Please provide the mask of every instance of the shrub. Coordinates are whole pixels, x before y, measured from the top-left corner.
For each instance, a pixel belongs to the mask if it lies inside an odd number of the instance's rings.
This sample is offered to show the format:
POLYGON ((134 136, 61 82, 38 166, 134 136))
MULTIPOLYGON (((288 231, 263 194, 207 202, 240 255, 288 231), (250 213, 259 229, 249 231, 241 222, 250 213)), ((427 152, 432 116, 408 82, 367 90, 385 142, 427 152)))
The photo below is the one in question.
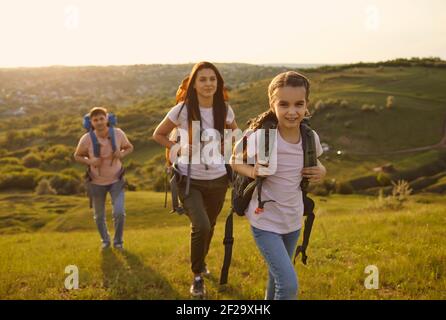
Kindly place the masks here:
POLYGON ((6 146, 10 147, 11 148, 16 148, 24 145, 24 144, 26 140, 22 132, 18 132, 14 130, 10 130, 6 132, 5 142, 6 146))
POLYGON ((66 168, 68 169, 64 169, 59 173, 75 178, 77 180, 81 181, 82 179, 82 175, 76 170, 72 168, 66 168))
POLYGON ((324 179, 323 184, 325 188, 329 193, 331 192, 335 192, 336 188, 336 179, 330 179, 332 180, 324 179))
POLYGON ((46 179, 41 179, 38 184, 35 190, 36 194, 39 195, 53 195, 57 193, 51 186, 49 181, 46 179))
POLYGON ((68 175, 64 174, 54 174, 50 179, 50 183, 52 187, 56 190, 57 194, 66 195, 77 194, 81 192, 82 186, 80 181, 68 175))
POLYGON ((125 164, 125 168, 130 171, 133 170, 137 169, 137 168, 141 167, 141 164, 137 162, 132 159, 131 159, 125 164))
POLYGON ((44 153, 44 155, 45 161, 49 162, 54 159, 71 161, 74 150, 71 148, 67 146, 63 145, 55 145, 51 147, 44 153))
POLYGON ((318 196, 327 196, 329 195, 329 191, 327 190, 323 184, 321 185, 317 185, 313 188, 311 189, 311 193, 318 196))
POLYGON ((19 159, 15 157, 5 157, 0 159, 0 165, 5 165, 9 164, 14 165, 21 165, 22 163, 23 162, 19 159))
POLYGON ((165 189, 165 173, 160 172, 159 174, 153 176, 152 185, 153 190, 158 192, 166 190, 165 189))
POLYGON ((354 190, 362 190, 366 189, 380 186, 378 182, 377 177, 376 175, 370 175, 350 180, 349 182, 354 190))
POLYGON ((0 167, 0 171, 2 175, 5 174, 13 172, 22 172, 27 169, 22 165, 8 164, 0 167))
POLYGON ((25 170, 21 172, 13 172, 5 174, 0 175, 0 190, 15 189, 30 190, 34 190, 37 184, 37 180, 39 173, 39 171, 35 169, 25 170))
POLYGON ((352 186, 349 182, 338 182, 340 183, 336 183, 336 193, 343 194, 352 194, 354 190, 352 186))
POLYGON ((23 159, 23 163, 25 167, 32 168, 36 168, 40 166, 41 160, 40 156, 38 154, 34 153, 28 153, 23 159))
POLYGON ((387 186, 391 184, 391 180, 389 176, 381 172, 382 173, 379 173, 376 179, 379 184, 379 185, 383 186, 387 186))

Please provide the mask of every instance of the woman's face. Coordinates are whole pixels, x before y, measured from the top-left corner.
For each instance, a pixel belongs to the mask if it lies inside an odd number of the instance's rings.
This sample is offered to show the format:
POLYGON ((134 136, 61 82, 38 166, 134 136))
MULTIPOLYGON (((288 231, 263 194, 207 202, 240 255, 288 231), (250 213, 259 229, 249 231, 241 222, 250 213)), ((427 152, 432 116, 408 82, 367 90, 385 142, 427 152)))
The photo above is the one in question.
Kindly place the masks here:
POLYGON ((277 89, 273 97, 273 101, 270 102, 273 110, 275 114, 278 119, 279 125, 284 128, 292 128, 299 127, 300 123, 305 116, 307 110, 306 91, 305 87, 297 87, 285 86, 277 89))
POLYGON ((202 97, 207 98, 213 97, 217 89, 217 77, 213 69, 206 68, 198 71, 195 79, 194 88, 196 89, 197 95, 202 97))

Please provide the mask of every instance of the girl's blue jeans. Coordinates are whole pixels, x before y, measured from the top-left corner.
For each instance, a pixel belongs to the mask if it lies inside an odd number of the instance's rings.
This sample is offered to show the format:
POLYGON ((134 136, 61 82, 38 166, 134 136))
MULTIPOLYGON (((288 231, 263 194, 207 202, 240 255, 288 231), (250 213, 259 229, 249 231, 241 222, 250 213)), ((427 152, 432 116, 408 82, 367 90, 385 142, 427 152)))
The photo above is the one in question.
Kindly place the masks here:
POLYGON ((297 299, 298 285, 298 281, 292 260, 301 229, 287 234, 279 234, 272 232, 262 230, 251 226, 252 231, 256 244, 264 258, 268 266, 269 274, 265 299, 270 300, 292 300, 297 299))

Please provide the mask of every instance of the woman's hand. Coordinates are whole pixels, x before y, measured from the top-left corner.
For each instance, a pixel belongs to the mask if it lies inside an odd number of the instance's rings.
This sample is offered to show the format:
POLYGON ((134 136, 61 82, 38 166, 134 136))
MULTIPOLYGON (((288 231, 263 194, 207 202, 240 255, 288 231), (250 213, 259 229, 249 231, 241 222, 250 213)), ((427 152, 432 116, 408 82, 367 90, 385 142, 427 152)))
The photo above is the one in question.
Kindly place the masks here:
POLYGON ((322 181, 326 174, 326 170, 324 166, 316 166, 312 167, 307 167, 302 169, 302 173, 303 177, 308 178, 310 183, 317 183, 322 181))

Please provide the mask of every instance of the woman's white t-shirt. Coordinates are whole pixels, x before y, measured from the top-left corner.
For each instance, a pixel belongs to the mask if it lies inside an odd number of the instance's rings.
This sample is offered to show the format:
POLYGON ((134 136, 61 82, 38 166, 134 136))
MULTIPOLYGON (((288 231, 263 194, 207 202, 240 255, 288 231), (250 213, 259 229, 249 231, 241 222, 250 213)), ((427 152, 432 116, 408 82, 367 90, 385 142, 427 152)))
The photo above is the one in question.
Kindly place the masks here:
MULTIPOLYGON (((191 178, 199 180, 210 180, 222 177, 222 176, 227 174, 224 162, 223 154, 216 163, 206 163, 205 159, 196 164, 194 162, 191 166, 191 178)), ((186 105, 181 109, 183 102, 180 102, 169 111, 166 116, 168 118, 179 128, 188 132, 188 114, 186 105)), ((199 107, 201 118, 201 125, 203 130, 214 128, 213 108, 199 107)), ((234 121, 235 117, 232 107, 228 105, 228 109, 226 119, 226 124, 229 125, 234 121)), ((188 165, 179 161, 177 166, 182 175, 187 175, 187 169, 188 165)), ((206 141, 201 144, 206 146, 206 141)), ((218 143, 220 146, 220 141, 218 143)))
MULTIPOLYGON (((301 229, 304 210, 301 187, 302 173, 304 159, 302 145, 302 138, 298 144, 293 144, 286 141, 281 137, 279 130, 277 130, 277 143, 274 144, 272 155, 276 155, 278 158, 270 161, 276 161, 276 166, 275 173, 263 180, 262 189, 262 201, 269 200, 275 200, 275 202, 269 202, 265 203, 263 212, 256 215, 255 210, 258 205, 257 188, 255 188, 250 202, 245 214, 251 225, 259 229, 280 234, 286 234, 301 229)), ((319 157, 323 152, 318 135, 315 131, 316 156, 319 157)), ((258 139, 257 134, 251 134, 248 139, 248 154, 253 154, 249 148, 258 144, 250 143, 249 139, 258 139)), ((255 133, 259 133, 258 129, 255 133)))

